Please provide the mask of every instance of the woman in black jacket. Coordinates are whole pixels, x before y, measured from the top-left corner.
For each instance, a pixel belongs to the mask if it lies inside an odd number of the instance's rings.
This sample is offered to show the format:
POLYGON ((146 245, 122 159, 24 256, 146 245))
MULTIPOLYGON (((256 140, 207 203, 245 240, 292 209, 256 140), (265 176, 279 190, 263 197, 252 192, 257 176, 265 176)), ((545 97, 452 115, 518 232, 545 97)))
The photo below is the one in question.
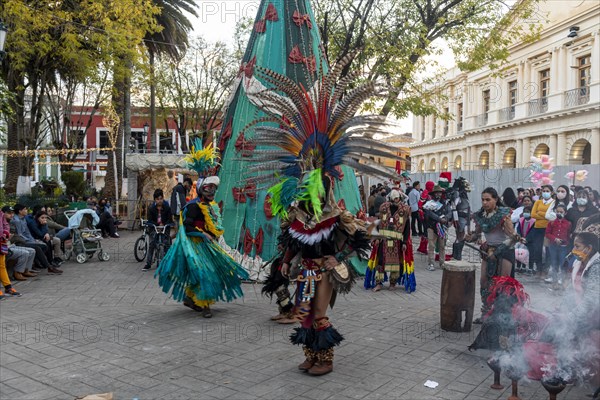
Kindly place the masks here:
POLYGON ((587 218, 597 213, 598 213, 598 209, 595 208, 589 200, 587 190, 581 190, 576 193, 575 198, 573 205, 567 212, 565 217, 571 224, 571 236, 576 231, 577 225, 581 218, 587 218))

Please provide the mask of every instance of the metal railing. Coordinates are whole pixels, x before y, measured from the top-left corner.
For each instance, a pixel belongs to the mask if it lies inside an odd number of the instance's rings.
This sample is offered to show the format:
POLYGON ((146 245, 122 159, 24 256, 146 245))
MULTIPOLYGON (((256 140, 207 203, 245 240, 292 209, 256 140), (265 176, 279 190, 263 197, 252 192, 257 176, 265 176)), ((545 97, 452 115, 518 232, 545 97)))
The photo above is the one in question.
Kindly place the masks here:
POLYGON ((488 121, 488 113, 484 113, 477 116, 477 123, 478 127, 484 126, 487 125, 488 121))
POLYGON ((548 101, 546 97, 541 97, 543 98, 540 98, 528 101, 528 115, 531 116, 544 113, 547 111, 548 107, 548 101))
POLYGON ((590 98, 589 87, 581 87, 576 89, 565 91, 564 104, 565 108, 570 107, 576 106, 588 103, 590 98))
POLYGON ((129 152, 129 153, 150 154, 178 154, 178 150, 174 149, 154 149, 140 148, 142 147, 136 148, 130 147, 129 152))
POLYGON ((503 122, 511 120, 515 118, 515 106, 511 106, 499 110, 499 122, 503 122))

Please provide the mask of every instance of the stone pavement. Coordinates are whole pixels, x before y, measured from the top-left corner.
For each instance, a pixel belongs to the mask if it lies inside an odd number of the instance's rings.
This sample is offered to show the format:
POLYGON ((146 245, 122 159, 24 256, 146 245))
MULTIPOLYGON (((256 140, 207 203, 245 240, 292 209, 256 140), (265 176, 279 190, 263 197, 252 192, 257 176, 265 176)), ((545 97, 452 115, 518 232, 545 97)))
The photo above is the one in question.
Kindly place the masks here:
MULTIPOLYGON (((133 257, 132 244, 139 233, 124 232, 121 239, 104 239, 103 246, 113 257, 106 263, 95 258, 84 264, 65 263, 63 276, 42 275, 16 285, 24 295, 20 298, 8 298, 0 303, 1 342, 0 363, 0 399, 70 399, 92 393, 114 392, 115 399, 363 399, 506 399, 510 394, 509 380, 502 376, 503 391, 491 390, 492 374, 485 362, 488 351, 468 352, 467 347, 476 336, 476 332, 458 334, 439 330, 439 299, 441 271, 425 271, 425 258, 416 255, 417 292, 409 295, 402 290, 373 292, 362 289, 362 281, 349 295, 339 298, 331 315, 332 321, 346 339, 336 351, 335 371, 317 379, 295 369, 303 359, 301 350, 286 341, 292 327, 273 324, 268 318, 276 312, 276 305, 260 295, 261 285, 244 284, 245 299, 230 303, 219 303, 214 306, 214 318, 207 319, 166 297, 158 287, 152 272, 144 273, 133 257), (424 386, 426 379, 438 382, 436 390, 424 386)), ((547 287, 529 278, 524 281, 535 309, 550 311, 560 297, 549 297, 547 287)), ((539 382, 521 382, 519 386, 521 399, 547 399, 548 395, 539 382)), ((591 388, 569 386, 558 399, 585 399, 592 392, 591 388)))

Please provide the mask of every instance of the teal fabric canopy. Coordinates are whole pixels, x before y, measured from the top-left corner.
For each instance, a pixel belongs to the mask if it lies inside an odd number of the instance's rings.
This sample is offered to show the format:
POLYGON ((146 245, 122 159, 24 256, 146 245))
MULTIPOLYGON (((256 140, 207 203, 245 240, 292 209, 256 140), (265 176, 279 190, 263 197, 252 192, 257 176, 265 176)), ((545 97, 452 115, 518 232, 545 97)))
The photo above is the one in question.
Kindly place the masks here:
MULTIPOLYGON (((250 123, 266 116, 251 100, 253 91, 271 87, 268 83, 259 81, 254 75, 254 68, 260 66, 284 75, 307 88, 311 87, 321 74, 328 71, 328 64, 323 53, 320 35, 309 0, 263 0, 260 4, 255 22, 231 97, 227 105, 223 126, 218 143, 222 158, 219 173, 221 183, 215 200, 222 206, 223 224, 225 230, 224 239, 232 254, 249 272, 251 279, 262 279, 260 267, 277 253, 277 237, 280 231, 278 218, 271 216, 265 187, 256 187, 248 182, 247 167, 253 163, 252 154, 256 149, 245 140, 252 138, 252 128, 243 132, 250 123)), ((343 166, 344 178, 336 182, 335 195, 337 200, 342 200, 349 211, 355 214, 361 209, 361 201, 354 170, 343 166)), ((367 264, 353 260, 353 264, 359 273, 364 273, 367 264)))

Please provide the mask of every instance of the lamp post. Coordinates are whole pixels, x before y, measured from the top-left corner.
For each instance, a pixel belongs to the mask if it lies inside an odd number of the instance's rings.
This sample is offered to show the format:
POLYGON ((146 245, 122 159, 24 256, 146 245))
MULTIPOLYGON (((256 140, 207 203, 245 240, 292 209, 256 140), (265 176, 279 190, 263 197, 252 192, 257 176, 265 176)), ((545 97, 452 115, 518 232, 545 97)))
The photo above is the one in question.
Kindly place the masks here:
POLYGON ((4 49, 5 42, 8 30, 7 26, 3 23, 2 19, 0 19, 0 63, 3 59, 5 54, 4 49))
POLYGON ((146 153, 147 145, 147 141, 149 128, 149 124, 147 123, 145 123, 143 127, 142 139, 143 143, 143 153, 146 153))

